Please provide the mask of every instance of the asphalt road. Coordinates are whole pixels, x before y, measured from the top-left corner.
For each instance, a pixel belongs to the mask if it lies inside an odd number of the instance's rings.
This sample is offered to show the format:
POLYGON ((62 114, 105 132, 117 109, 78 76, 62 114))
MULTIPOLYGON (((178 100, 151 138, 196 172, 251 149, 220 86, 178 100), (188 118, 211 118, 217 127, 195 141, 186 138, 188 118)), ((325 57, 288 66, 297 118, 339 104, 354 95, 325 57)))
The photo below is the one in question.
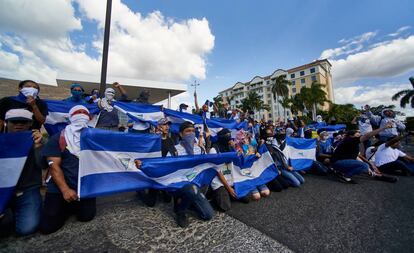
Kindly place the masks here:
POLYGON ((297 252, 414 252, 414 177, 400 177, 398 182, 394 184, 377 181, 364 177, 357 177, 358 184, 352 185, 341 183, 331 178, 311 175, 307 175, 305 184, 300 188, 290 188, 279 193, 274 193, 266 199, 250 204, 234 203, 232 209, 228 214, 248 225, 260 231, 297 252))

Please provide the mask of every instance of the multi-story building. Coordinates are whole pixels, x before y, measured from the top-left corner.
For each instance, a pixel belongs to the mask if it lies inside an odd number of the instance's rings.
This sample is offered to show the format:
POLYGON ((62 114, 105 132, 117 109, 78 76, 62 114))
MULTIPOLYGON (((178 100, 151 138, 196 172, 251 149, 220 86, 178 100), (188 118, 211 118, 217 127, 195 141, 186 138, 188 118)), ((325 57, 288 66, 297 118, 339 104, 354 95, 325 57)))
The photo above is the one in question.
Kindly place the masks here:
MULTIPOLYGON (((287 108, 286 113, 282 106, 275 100, 271 89, 277 77, 281 75, 286 75, 286 79, 290 81, 292 85, 289 88, 289 96, 292 96, 300 92, 301 87, 310 87, 314 81, 324 85, 323 88, 327 94, 327 99, 334 102, 332 78, 331 73, 331 65, 329 61, 325 59, 319 60, 287 70, 278 69, 268 76, 263 77, 255 76, 250 82, 238 82, 231 87, 218 93, 222 96, 223 101, 229 102, 230 106, 233 108, 237 107, 250 91, 254 91, 261 97, 265 104, 269 105, 270 111, 262 110, 254 114, 254 119, 259 120, 263 118, 267 120, 270 119, 276 120, 278 118, 282 118, 286 115, 288 118, 291 113, 287 108)), ((329 104, 327 102, 321 109, 327 109, 329 104)))

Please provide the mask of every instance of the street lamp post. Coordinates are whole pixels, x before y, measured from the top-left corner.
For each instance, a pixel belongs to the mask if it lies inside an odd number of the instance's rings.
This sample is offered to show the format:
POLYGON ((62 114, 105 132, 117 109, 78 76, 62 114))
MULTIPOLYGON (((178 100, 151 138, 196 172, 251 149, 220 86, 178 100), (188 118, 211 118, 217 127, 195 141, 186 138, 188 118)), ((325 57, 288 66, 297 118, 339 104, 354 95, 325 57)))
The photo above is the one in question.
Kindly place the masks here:
POLYGON ((195 90, 195 94, 196 92, 197 85, 198 86, 200 86, 200 84, 196 82, 196 80, 193 82, 195 83, 190 85, 193 86, 195 90))
POLYGON ((106 13, 105 23, 104 32, 103 51, 102 54, 102 63, 101 74, 100 87, 99 92, 101 97, 103 97, 105 88, 106 88, 107 68, 108 56, 109 44, 110 32, 111 14, 112 4, 112 0, 107 0, 106 13))

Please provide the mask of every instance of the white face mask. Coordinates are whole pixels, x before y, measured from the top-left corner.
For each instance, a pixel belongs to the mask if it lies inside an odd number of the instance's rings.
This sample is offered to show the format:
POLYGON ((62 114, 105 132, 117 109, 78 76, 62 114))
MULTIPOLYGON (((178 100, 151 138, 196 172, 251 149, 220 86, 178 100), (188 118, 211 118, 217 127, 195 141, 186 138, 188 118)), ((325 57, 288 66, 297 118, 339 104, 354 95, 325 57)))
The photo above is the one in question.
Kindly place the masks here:
POLYGON ((88 118, 90 117, 84 114, 77 114, 70 117, 70 121, 71 125, 83 127, 87 127, 87 125, 90 119, 88 118))
POLYGON ((107 100, 112 101, 114 97, 114 94, 110 93, 106 93, 105 96, 107 99, 107 100))
POLYGON ((31 87, 25 87, 20 90, 20 91, 25 97, 32 96, 34 98, 36 98, 38 94, 38 89, 31 87))

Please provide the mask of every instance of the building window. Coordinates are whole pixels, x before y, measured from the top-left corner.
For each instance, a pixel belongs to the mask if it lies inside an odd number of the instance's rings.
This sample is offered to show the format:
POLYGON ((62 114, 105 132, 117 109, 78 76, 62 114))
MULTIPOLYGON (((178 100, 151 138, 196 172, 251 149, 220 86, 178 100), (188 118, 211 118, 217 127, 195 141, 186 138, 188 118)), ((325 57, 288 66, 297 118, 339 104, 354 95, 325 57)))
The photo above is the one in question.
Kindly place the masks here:
POLYGON ((296 92, 296 87, 293 87, 292 89, 292 93, 295 94, 296 92))
POLYGON ((267 91, 270 92, 271 90, 270 86, 269 88, 268 86, 267 91))
POLYGON ((315 75, 311 76, 311 78, 312 82, 317 81, 317 79, 315 75))
POLYGON ((266 82, 267 85, 271 83, 270 82, 269 80, 267 81, 266 82))
POLYGON ((271 94, 268 94, 267 97, 270 98, 271 98, 271 94))
POLYGON ((294 73, 290 75, 292 77, 290 78, 295 78, 295 74, 294 73))
POLYGON ((272 118, 272 114, 270 112, 269 114, 269 118, 272 118))
POLYGON ((302 78, 301 80, 301 84, 305 84, 305 78, 302 78))
POLYGON ((294 86, 296 85, 296 81, 294 80, 290 82, 292 83, 291 84, 294 86))
POLYGON ((271 100, 269 100, 268 99, 267 104, 271 104, 271 100))
POLYGON ((305 75, 305 71, 301 71, 300 74, 300 76, 304 76, 305 75))
POLYGON ((310 73, 315 73, 315 68, 311 68, 310 71, 310 73))

